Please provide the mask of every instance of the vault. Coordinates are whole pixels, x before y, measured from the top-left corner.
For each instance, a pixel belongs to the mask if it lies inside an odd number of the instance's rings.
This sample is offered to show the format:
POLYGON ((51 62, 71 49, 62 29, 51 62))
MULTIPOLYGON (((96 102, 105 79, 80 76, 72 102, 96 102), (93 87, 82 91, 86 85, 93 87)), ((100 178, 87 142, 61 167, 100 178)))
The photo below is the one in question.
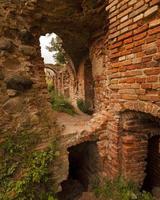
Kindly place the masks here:
POLYGON ((66 181, 62 182, 62 190, 63 191, 58 194, 60 200, 63 199, 67 200, 72 199, 77 199, 78 195, 80 197, 84 191, 88 191, 92 183, 98 175, 100 171, 101 167, 98 150, 96 142, 85 142, 72 147, 71 146, 68 150, 69 154, 69 171, 68 178, 66 181))
POLYGON ((27 23, 22 25, 20 20, 19 24, 25 28, 21 28, 22 39, 28 40, 28 44, 33 39, 32 35, 38 37, 47 33, 51 33, 53 32, 59 36, 63 41, 63 46, 65 50, 71 58, 76 68, 83 57, 88 53, 90 44, 97 38, 98 38, 104 34, 106 30, 106 11, 105 13, 106 1, 104 0, 75 0, 77 1, 69 0, 44 0, 30 1, 23 1, 18 4, 16 0, 11 3, 18 7, 17 8, 16 15, 20 15, 27 23))
POLYGON ((125 111, 122 115, 122 125, 123 129, 122 134, 122 158, 121 163, 122 161, 122 167, 124 175, 129 179, 134 181, 140 185, 145 190, 152 192, 156 188, 160 188, 160 119, 151 115, 151 114, 139 112, 129 111, 125 111))

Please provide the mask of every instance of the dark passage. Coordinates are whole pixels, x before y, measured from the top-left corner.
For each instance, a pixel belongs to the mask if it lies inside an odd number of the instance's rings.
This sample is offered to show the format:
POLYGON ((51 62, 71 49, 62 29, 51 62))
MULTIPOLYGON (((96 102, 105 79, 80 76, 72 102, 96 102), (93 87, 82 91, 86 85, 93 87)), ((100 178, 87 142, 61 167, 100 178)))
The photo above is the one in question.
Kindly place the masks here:
POLYGON ((160 187, 160 136, 155 136, 151 138, 150 138, 148 142, 148 153, 147 162, 146 173, 146 177, 144 181, 143 189, 147 191, 151 192, 153 191, 155 187, 160 187))
POLYGON ((97 146, 96 142, 85 142, 78 145, 72 147, 68 149, 69 153, 69 175, 67 180, 62 183, 62 192, 59 193, 58 196, 60 200, 78 200, 84 191, 87 191, 94 178, 95 178, 100 170, 100 164, 97 146))

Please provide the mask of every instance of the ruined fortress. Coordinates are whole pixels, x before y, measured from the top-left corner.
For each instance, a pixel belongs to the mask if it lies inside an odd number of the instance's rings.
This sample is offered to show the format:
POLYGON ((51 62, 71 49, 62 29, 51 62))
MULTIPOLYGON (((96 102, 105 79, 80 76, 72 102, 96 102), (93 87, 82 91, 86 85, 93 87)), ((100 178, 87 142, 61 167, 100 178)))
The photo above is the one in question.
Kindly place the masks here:
POLYGON ((139 185, 148 184, 152 187, 160 187, 160 0, 20 0, 0 0, 0 7, 0 129, 0 140, 1 142, 7 133, 25 130, 34 131, 41 135, 47 133, 49 138, 54 132, 54 114, 51 108, 45 80, 44 65, 40 52, 39 37, 48 33, 55 33, 62 38, 65 50, 73 61, 68 70, 69 88, 66 92, 75 103, 77 97, 90 101, 94 106, 94 114, 90 117, 78 119, 78 125, 64 132, 60 138, 61 152, 57 166, 55 166, 57 186, 66 180, 70 172, 69 165, 72 159, 68 159, 70 151, 74 158, 75 149, 80 147, 89 150, 80 165, 83 170, 81 180, 86 183, 95 173, 102 177, 113 178, 121 174, 128 180, 132 180, 139 185), (93 170, 87 171, 85 166, 93 170))

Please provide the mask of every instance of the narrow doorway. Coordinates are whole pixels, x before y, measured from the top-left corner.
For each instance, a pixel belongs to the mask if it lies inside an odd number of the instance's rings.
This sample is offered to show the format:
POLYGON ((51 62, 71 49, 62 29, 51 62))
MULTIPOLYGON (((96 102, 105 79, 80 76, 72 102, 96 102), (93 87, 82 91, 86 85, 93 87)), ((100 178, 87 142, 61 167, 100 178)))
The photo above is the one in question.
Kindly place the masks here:
POLYGON ((100 167, 99 156, 96 142, 85 142, 80 144, 79 144, 68 149, 69 155, 69 172, 68 179, 61 184, 62 186, 62 190, 63 191, 58 194, 58 199, 61 200, 76 200, 81 196, 83 192, 88 191, 89 187, 92 182, 93 179, 97 176, 99 171, 100 171, 100 167))
POLYGON ((151 192, 153 191, 155 187, 160 187, 160 136, 154 136, 148 140, 148 154, 147 158, 146 175, 144 182, 143 189, 147 191, 151 192))

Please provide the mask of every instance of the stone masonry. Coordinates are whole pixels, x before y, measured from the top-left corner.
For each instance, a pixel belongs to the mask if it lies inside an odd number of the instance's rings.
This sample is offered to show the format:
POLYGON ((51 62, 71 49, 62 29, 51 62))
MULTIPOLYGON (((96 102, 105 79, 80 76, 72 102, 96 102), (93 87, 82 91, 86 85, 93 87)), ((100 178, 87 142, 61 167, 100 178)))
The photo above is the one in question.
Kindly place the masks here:
MULTIPOLYGON (((58 162, 62 164, 62 168, 57 167, 58 172, 58 184, 67 179, 69 162, 67 148, 81 143, 85 141, 96 141, 102 165, 100 176, 102 177, 113 178, 121 174, 128 180, 132 180, 142 187, 146 178, 150 179, 150 173, 146 170, 153 167, 152 160, 147 163, 145 158, 150 158, 150 153, 155 152, 155 167, 153 171, 153 177, 160 176, 160 168, 158 167, 160 162, 159 140, 160 132, 160 0, 116 0, 98 1, 92 4, 90 0, 76 2, 64 0, 61 4, 59 0, 35 0, 13 1, 0 1, 0 96, 0 140, 2 140, 9 131, 15 133, 22 130, 36 131, 38 135, 44 133, 54 135, 54 124, 53 122, 54 114, 49 104, 45 80, 44 65, 40 57, 39 40, 40 35, 52 32, 54 32, 60 36, 64 43, 64 48, 71 58, 75 71, 75 79, 77 83, 85 81, 82 75, 79 81, 78 75, 83 71, 84 66, 83 62, 89 58, 92 65, 92 70, 94 94, 94 106, 95 112, 87 124, 79 130, 70 135, 63 135, 62 140, 63 154, 58 162), (154 150, 152 146, 158 147, 154 150)), ((160 187, 160 183, 153 178, 151 181, 152 187, 160 187)))

